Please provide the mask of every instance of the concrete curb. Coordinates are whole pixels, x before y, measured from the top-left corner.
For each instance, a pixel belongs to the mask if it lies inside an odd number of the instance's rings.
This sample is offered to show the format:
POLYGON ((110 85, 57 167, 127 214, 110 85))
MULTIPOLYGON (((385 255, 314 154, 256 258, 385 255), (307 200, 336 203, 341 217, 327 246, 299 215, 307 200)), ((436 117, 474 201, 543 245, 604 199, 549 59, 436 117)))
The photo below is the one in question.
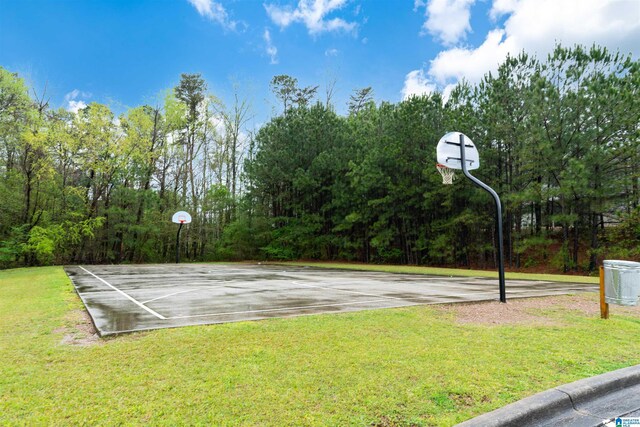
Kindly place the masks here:
POLYGON ((614 417, 621 416, 639 408, 640 400, 631 399, 626 395, 625 390, 632 396, 637 396, 640 389, 640 365, 636 365, 564 385, 542 392, 496 410, 456 425, 460 427, 526 426, 561 425, 590 425, 597 426, 614 417), (607 415, 603 415, 603 408, 606 408, 607 415), (615 405, 617 401, 621 401, 619 406, 615 405), (602 399, 607 400, 603 404, 602 399), (618 411, 613 413, 607 411, 618 411))

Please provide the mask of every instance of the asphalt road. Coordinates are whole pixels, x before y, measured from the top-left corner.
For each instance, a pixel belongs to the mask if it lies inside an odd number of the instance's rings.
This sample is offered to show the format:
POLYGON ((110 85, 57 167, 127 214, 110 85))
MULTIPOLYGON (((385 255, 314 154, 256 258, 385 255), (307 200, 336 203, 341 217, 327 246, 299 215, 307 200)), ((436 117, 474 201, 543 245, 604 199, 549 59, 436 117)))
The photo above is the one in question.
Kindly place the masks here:
MULTIPOLYGON (((512 404, 461 423, 457 427, 554 427, 559 426, 582 427, 616 427, 616 417, 635 418, 640 414, 640 364, 556 387, 523 399, 512 404)), ((632 425, 630 419, 628 424, 622 425, 632 425)))

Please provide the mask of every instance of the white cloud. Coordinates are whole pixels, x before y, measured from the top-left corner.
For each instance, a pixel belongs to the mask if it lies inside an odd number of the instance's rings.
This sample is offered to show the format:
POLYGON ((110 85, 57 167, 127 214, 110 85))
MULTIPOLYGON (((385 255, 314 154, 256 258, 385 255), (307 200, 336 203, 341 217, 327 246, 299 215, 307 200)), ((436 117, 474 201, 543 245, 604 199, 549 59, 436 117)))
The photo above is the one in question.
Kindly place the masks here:
POLYGON ((412 96, 428 95, 437 89, 436 85, 425 76, 423 70, 414 70, 407 74, 402 91, 402 95, 403 99, 407 99, 412 96))
POLYGON ((438 87, 448 91, 459 81, 464 78, 471 83, 478 83, 486 73, 495 71, 508 54, 517 55, 523 50, 544 60, 558 42, 567 47, 577 44, 589 46, 595 43, 614 51, 619 50, 624 54, 631 53, 637 58, 640 54, 640 0, 494 0, 492 7, 489 13, 492 18, 505 17, 504 25, 489 32, 480 46, 474 47, 455 47, 442 51, 431 61, 427 70, 413 70, 405 77, 405 87, 402 92, 404 96, 410 76, 417 71, 423 71, 425 79, 437 83, 438 87))
POLYGON ((235 31, 239 23, 230 19, 226 10, 221 4, 212 0, 188 0, 188 2, 194 6, 200 15, 220 24, 224 29, 235 31))
POLYGON ((479 82, 488 71, 496 70, 498 66, 509 53, 516 54, 520 50, 513 39, 505 38, 505 30, 494 30, 488 34, 483 44, 476 49, 454 48, 440 52, 432 62, 428 74, 437 82, 442 85, 460 80, 464 78, 471 82, 479 82))
POLYGON ((325 50, 325 56, 329 57, 333 57, 337 56, 339 52, 337 49, 333 48, 325 50))
POLYGON ((67 110, 74 113, 78 113, 78 111, 82 109, 87 107, 87 104, 83 101, 78 101, 70 100, 72 101, 68 101, 67 110))
POLYGON ((423 24, 423 32, 427 32, 438 39, 445 45, 453 45, 465 38, 467 33, 471 31, 470 18, 470 9, 476 0, 429 0, 426 3, 421 0, 416 0, 414 4, 415 9, 425 7, 427 20, 423 24))
POLYGON ((581 44, 590 45, 595 42, 611 49, 619 48, 624 52, 632 51, 636 54, 640 53, 640 3, 636 0, 521 0, 507 8, 502 9, 510 16, 505 23, 506 36, 520 50, 536 51, 542 55, 552 51, 555 39, 565 45, 581 44))
POLYGON ((271 37, 270 33, 268 29, 265 29, 263 36, 266 46, 266 51, 270 58, 270 63, 273 64, 277 64, 278 62, 277 54, 278 50, 276 46, 274 46, 271 37))
POLYGON ((311 35, 316 35, 325 32, 339 31, 350 32, 356 30, 357 24, 353 22, 348 22, 340 18, 326 19, 326 16, 332 12, 340 9, 346 5, 347 0, 299 0, 297 7, 293 9, 289 7, 282 7, 272 4, 265 4, 264 6, 268 15, 274 23, 282 28, 286 28, 293 23, 299 22, 304 24, 311 35))
POLYGON ((93 95, 89 92, 85 92, 75 89, 70 92, 66 94, 64 98, 66 103, 66 110, 75 113, 77 113, 79 110, 87 107, 87 103, 83 100, 77 98, 89 98, 93 95))
POLYGON ((79 89, 75 89, 65 95, 65 101, 74 100, 80 97, 85 98, 89 98, 93 95, 89 92, 86 92, 78 90, 79 89))
POLYGON ((68 101, 68 100, 77 98, 80 94, 81 93, 78 89, 74 89, 74 90, 70 92, 65 95, 65 100, 68 101))
POLYGON ((494 0, 490 12, 490 17, 494 20, 506 14, 511 13, 517 9, 518 4, 520 0, 494 0))
POLYGON ((226 130, 225 125, 225 123, 221 116, 217 114, 214 114, 209 118, 209 122, 213 127, 218 135, 225 135, 226 130))

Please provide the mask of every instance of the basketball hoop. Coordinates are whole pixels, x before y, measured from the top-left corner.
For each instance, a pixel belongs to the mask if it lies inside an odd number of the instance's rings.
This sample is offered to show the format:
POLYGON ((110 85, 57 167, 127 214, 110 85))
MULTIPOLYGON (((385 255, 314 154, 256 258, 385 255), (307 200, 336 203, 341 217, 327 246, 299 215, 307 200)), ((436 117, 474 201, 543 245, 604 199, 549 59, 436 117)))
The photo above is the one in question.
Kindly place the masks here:
POLYGON ((455 179, 455 170, 437 162, 436 167, 439 173, 442 175, 443 179, 443 184, 445 184, 449 185, 453 184, 453 180, 455 179))
POLYGON ((184 211, 177 211, 172 217, 172 222, 180 225, 179 226, 176 237, 176 263, 180 263, 180 232, 184 224, 187 224, 191 223, 192 219, 189 213, 184 211))
POLYGON ((192 219, 189 213, 188 213, 184 211, 179 211, 174 214, 171 221, 177 224, 187 224, 191 223, 192 219))
POLYGON ((494 199, 496 206, 496 225, 497 231, 498 273, 500 297, 500 303, 506 303, 506 291, 504 269, 503 230, 502 215, 502 207, 500 199, 496 192, 490 187, 471 174, 470 171, 480 168, 480 158, 478 150, 474 143, 465 135, 459 132, 447 132, 438 142, 436 149, 436 165, 438 172, 443 176, 443 184, 452 184, 454 177, 454 169, 462 170, 464 176, 475 184, 489 193, 494 199))

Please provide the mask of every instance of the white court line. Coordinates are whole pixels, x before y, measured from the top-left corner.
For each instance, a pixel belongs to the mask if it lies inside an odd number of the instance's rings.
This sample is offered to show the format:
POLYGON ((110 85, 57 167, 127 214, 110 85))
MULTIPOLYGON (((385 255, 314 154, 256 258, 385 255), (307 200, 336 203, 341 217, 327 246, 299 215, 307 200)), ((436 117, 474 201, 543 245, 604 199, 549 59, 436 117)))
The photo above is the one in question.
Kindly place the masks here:
POLYGON ((304 284, 299 282, 291 281, 291 283, 295 285, 300 286, 311 288, 326 289, 324 290, 338 291, 352 294, 368 296, 387 299, 400 300, 404 300, 404 298, 395 297, 366 293, 356 291, 352 291, 331 287, 320 286, 304 284))
POLYGON ((292 281, 293 284, 306 287, 324 289, 334 291, 338 291, 352 294, 356 294, 375 297, 382 298, 411 302, 408 300, 415 300, 435 298, 446 297, 455 297, 470 296, 489 295, 495 293, 495 291, 488 291, 453 294, 430 294, 419 296, 413 296, 404 298, 402 297, 395 297, 352 291, 331 287, 318 286, 314 285, 310 285, 292 281))
POLYGON ((148 312, 161 319, 166 321, 166 317, 161 315, 149 308, 144 305, 129 295, 117 288, 88 270, 81 266, 77 266, 100 281, 119 293, 134 303, 148 312))
MULTIPOLYGON (((451 279, 451 283, 446 282, 444 283, 432 283, 433 278, 429 278, 429 287, 441 287, 449 289, 453 287, 464 288, 471 286, 481 287, 494 285, 491 283, 473 283, 457 284, 459 281, 457 277, 455 280, 451 279)), ((403 284, 414 286, 419 285, 421 286, 424 285, 424 281, 420 281, 416 280, 416 281, 407 282, 403 282, 403 284)), ((498 284, 498 280, 496 278, 495 282, 496 286, 498 284)), ((302 279, 309 280, 304 277, 303 276, 302 279)), ((353 281, 349 281, 349 283, 353 283, 353 281)), ((339 287, 341 284, 337 282, 339 287)), ((384 283, 383 281, 378 283, 384 283)), ((327 289, 333 289, 332 287, 327 289)), ((461 279, 465 279, 464 277, 461 279)))
POLYGON ((207 314, 185 316, 181 316, 171 317, 167 319, 182 319, 198 317, 209 317, 229 315, 249 314, 256 313, 273 312, 282 311, 301 310, 313 308, 335 307, 340 306, 355 305, 386 301, 387 300, 381 299, 376 300, 364 301, 359 302, 341 303, 334 304, 316 305, 271 309, 253 310, 221 313, 207 314))
MULTIPOLYGON (((547 296, 545 295, 553 296, 566 294, 566 292, 570 290, 560 289, 549 290, 539 289, 511 290, 507 289, 506 293, 513 296, 520 295, 526 295, 533 294, 533 296, 547 296), (550 294, 550 292, 560 292, 556 293, 550 294)), ((493 290, 492 291, 474 292, 470 293, 450 294, 435 294, 424 296, 416 297, 412 297, 406 298, 410 300, 415 300, 435 298, 451 298, 469 296, 475 296, 490 295, 495 294, 498 292, 493 290)))
MULTIPOLYGON (((202 290, 202 287, 197 289, 184 290, 182 291, 176 292, 158 297, 148 300, 142 302, 142 304, 145 304, 172 296, 185 293, 197 291, 202 290)), ((209 289, 211 288, 206 288, 209 289)))
POLYGON ((433 294, 421 296, 413 297, 408 297, 407 300, 417 300, 437 298, 451 298, 471 296, 475 296, 490 295, 498 293, 498 291, 487 291, 483 292, 464 293, 460 294, 433 294))
MULTIPOLYGON (((230 285, 220 285, 218 286, 207 286, 194 289, 180 291, 172 293, 158 297, 145 301, 142 302, 142 304, 145 304, 172 296, 180 294, 203 290, 206 291, 221 288, 227 287, 230 285)), ((203 286, 204 285, 208 284, 206 282, 202 282, 203 286)), ((190 285, 194 285, 193 281, 190 285)))

